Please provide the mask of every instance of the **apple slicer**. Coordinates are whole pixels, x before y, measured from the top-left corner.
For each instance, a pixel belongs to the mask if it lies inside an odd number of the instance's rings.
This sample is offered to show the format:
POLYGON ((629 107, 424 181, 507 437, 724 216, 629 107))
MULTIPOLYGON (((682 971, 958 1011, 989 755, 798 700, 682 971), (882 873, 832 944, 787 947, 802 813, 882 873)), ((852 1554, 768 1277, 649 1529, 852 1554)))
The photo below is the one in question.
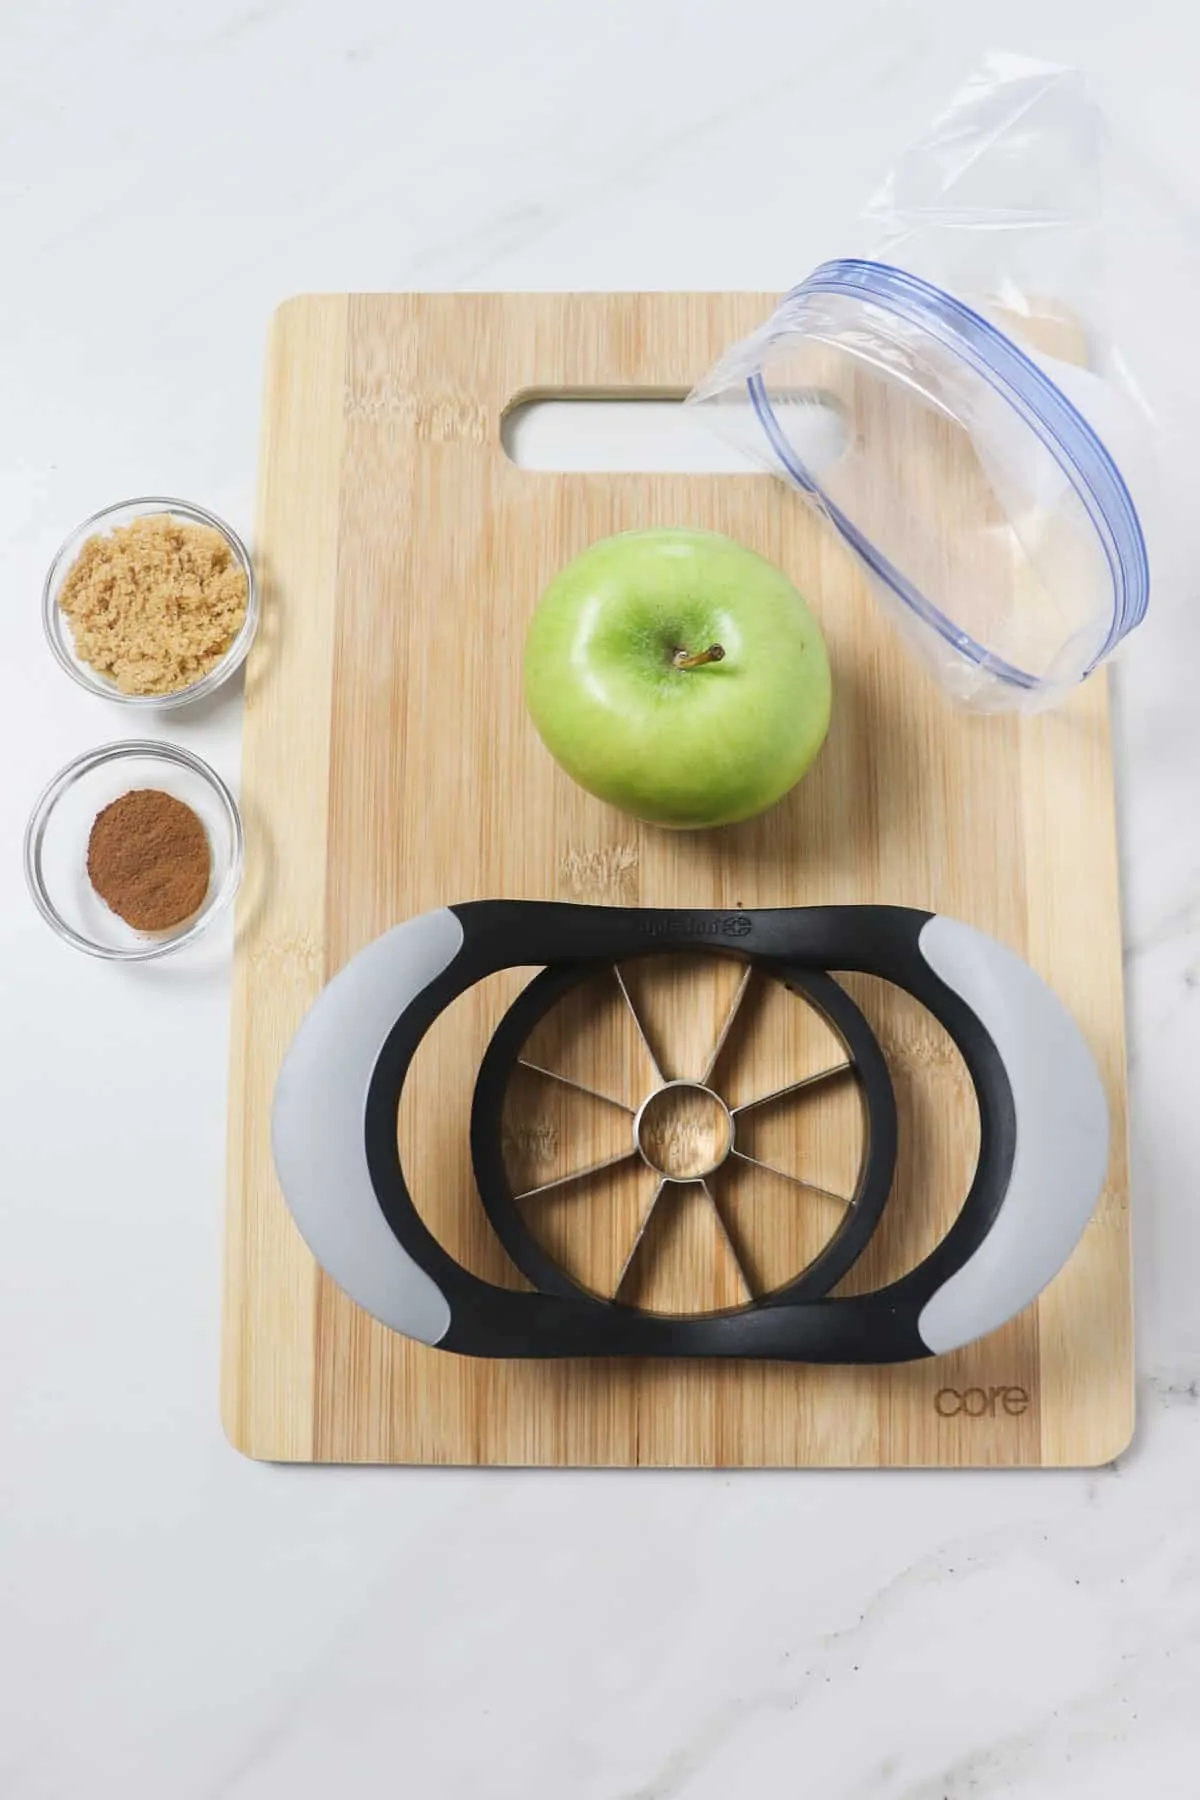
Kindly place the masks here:
POLYGON ((286 1202, 316 1259, 354 1301, 392 1329, 432 1346, 480 1357, 737 1357, 817 1362, 888 1363, 941 1354, 992 1331, 1031 1302, 1068 1257, 1088 1221, 1104 1181, 1108 1157, 1108 1112, 1099 1073, 1077 1026, 1056 996, 1014 952, 969 925, 918 910, 867 905, 729 912, 683 912, 485 900, 447 907, 407 921, 365 947, 325 988, 302 1023, 277 1078, 272 1119, 273 1155, 286 1202), (979 1157, 957 1216, 936 1246, 901 1277, 869 1292, 834 1292, 864 1255, 890 1204, 897 1153, 897 1111, 888 1064, 866 1016, 831 970, 878 976, 911 994, 947 1032, 965 1064, 979 1112, 979 1157), (470 1118, 471 1159, 480 1206, 527 1288, 502 1287, 465 1267, 433 1233, 410 1193, 396 1133, 401 1096, 417 1049, 439 1015, 471 987, 501 970, 540 968, 504 1014, 479 1063, 470 1118), (764 1288, 752 1281, 713 1191, 737 1166, 772 1170, 754 1138, 754 1116, 784 1100, 798 1103, 849 1082, 862 1103, 862 1152, 853 1190, 835 1196, 802 1172, 771 1171, 836 1207, 836 1226, 800 1269, 764 1288), (705 1068, 693 1078, 662 1071, 624 974, 638 959, 700 954, 737 959, 744 972, 705 1068), (665 1206, 683 1189, 710 1201, 749 1298, 707 1313, 662 1313, 644 1303, 629 1275, 665 1206), (722 1091, 721 1056, 750 981, 775 983, 821 1015, 835 1058, 772 1092, 739 1100, 722 1091), (638 1031, 651 1077, 637 1103, 540 1064, 528 1050, 543 1020, 586 984, 610 980, 638 1031), (604 1293, 586 1282, 533 1226, 539 1195, 585 1189, 595 1176, 627 1163, 646 1174, 650 1193, 604 1293), (614 1115, 610 1153, 533 1184, 515 1179, 504 1109, 512 1081, 531 1075, 587 1095, 614 1115))

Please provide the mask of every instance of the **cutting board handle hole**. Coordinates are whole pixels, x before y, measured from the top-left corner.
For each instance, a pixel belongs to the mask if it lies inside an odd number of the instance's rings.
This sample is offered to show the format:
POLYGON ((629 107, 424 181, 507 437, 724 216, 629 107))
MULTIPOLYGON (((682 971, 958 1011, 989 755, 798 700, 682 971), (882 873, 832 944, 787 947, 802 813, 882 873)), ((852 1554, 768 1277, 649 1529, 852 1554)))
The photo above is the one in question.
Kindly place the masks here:
MULTIPOLYGON (((506 410, 501 423, 501 441, 508 458, 521 469, 545 472, 762 474, 767 452, 748 406, 744 421, 727 408, 727 419, 735 429, 726 436, 704 409, 682 405, 683 395, 544 394, 522 395, 506 410), (742 443, 761 449, 757 458, 742 443)), ((835 397, 816 390, 787 395, 784 416, 795 444, 813 473, 820 473, 842 455, 850 438, 845 416, 835 397)))

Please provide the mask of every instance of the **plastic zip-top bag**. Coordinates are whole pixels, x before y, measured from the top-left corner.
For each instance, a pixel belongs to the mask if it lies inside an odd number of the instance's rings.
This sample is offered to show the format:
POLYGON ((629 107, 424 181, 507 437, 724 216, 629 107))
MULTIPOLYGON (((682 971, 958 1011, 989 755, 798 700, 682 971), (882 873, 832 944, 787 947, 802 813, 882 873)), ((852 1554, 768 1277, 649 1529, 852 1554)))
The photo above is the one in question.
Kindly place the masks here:
POLYGON ((1147 613, 1151 578, 1179 565, 1178 533, 1164 523, 1160 475, 1161 432, 1126 345, 1131 326, 1162 330, 1140 260, 1141 307, 1128 304, 1130 228, 1145 234, 1147 213, 1126 169, 1118 170, 1102 116, 1079 73, 994 57, 896 168, 868 211, 866 253, 824 263, 789 293, 755 335, 732 348, 691 395, 763 466, 787 480, 821 508, 858 556, 906 639, 955 700, 983 711, 1051 705, 1098 666, 1147 613))

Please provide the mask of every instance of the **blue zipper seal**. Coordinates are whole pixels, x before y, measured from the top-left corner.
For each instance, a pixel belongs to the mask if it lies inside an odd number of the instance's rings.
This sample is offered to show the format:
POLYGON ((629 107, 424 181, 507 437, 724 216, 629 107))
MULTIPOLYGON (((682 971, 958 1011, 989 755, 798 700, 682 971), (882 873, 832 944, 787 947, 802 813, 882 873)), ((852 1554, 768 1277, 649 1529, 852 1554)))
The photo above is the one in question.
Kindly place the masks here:
MULTIPOLYGON (((1090 674, 1145 616, 1149 601, 1149 563, 1142 527, 1128 487, 1106 447, 1074 405, 1021 348, 978 313, 942 289, 892 265, 861 259, 842 259, 824 264, 784 298, 783 307, 813 294, 832 293, 874 304, 914 324, 960 357, 1014 409, 1052 455, 1078 497, 1102 544, 1113 584, 1113 614, 1104 644, 1085 673, 1090 674)), ((1001 659, 948 618, 853 523, 828 496, 795 453, 779 423, 760 372, 747 379, 748 396, 768 440, 795 485, 817 498, 842 536, 878 578, 884 581, 911 611, 962 654, 1016 686, 1031 691, 1043 686, 1041 679, 1001 659)))

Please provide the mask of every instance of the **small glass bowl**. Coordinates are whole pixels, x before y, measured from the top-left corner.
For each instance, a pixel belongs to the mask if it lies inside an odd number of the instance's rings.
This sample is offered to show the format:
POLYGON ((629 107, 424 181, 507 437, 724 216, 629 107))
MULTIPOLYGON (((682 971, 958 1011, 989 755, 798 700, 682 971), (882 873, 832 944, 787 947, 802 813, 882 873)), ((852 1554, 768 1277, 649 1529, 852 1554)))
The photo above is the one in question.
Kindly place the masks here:
POLYGON ((236 802, 224 782, 203 760, 181 747, 165 743, 131 740, 98 747, 75 759, 57 774, 37 801, 25 833, 24 851, 25 875, 35 906, 61 939, 86 953, 109 961, 144 961, 164 956, 195 940, 229 904, 239 887, 243 865, 243 828, 236 802), (92 887, 85 862, 92 824, 103 807, 137 788, 158 788, 188 805, 203 822, 209 842, 212 862, 209 889, 199 910, 177 925, 159 933, 137 932, 108 907, 92 887))
POLYGON ((197 506, 166 497, 146 497, 127 501, 103 509, 81 523, 62 544, 50 567, 43 587, 43 624, 49 647, 59 665, 85 690, 126 706, 163 710, 190 703, 214 692, 239 668, 248 653, 259 623, 260 601, 249 553, 239 536, 219 518, 197 506), (106 534, 148 515, 165 515, 217 530, 225 540, 247 579, 247 602, 244 622, 221 660, 199 680, 167 694, 142 695, 125 693, 76 655, 70 622, 59 606, 60 592, 87 539, 106 534))

